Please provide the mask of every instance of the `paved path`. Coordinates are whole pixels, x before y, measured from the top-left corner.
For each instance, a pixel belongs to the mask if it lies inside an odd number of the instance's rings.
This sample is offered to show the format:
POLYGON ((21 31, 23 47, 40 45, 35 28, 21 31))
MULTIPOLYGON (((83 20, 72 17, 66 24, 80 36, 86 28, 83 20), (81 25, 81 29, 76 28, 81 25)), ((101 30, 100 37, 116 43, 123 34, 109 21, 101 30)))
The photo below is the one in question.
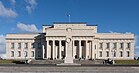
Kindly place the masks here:
POLYGON ((8 65, 10 66, 6 65, 0 65, 0 73, 20 73, 18 72, 26 73, 139 73, 139 67, 137 66, 100 66, 102 65, 98 66, 55 66, 49 65, 50 66, 45 65, 41 65, 43 66, 39 65, 38 66, 36 65, 8 65))

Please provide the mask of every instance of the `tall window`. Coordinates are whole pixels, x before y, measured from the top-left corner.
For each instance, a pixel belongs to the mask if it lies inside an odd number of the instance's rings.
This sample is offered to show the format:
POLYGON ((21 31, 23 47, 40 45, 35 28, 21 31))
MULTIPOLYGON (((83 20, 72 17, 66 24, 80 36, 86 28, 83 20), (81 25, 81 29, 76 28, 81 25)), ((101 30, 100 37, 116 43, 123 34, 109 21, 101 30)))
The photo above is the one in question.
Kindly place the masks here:
POLYGON ((21 57, 21 51, 18 51, 18 57, 21 57))
POLYGON ((124 52, 120 51, 120 57, 123 57, 123 53, 124 52))
POLYGON ((24 53, 25 58, 26 57, 28 56, 28 52, 26 50, 24 53))
POLYGON ((131 52, 127 51, 127 57, 130 57, 130 53, 131 52))
POLYGON ((116 57, 116 52, 114 50, 113 56, 116 57))
POLYGON ((127 48, 128 50, 131 46, 131 43, 127 43, 127 48))
POLYGON ((11 51, 11 57, 14 57, 14 51, 11 51))
POLYGON ((95 44, 95 48, 96 50, 96 46, 95 44))
POLYGON ((31 57, 34 57, 34 51, 31 51, 31 57))
POLYGON ((106 57, 109 57, 109 51, 106 51, 106 57))
POLYGON ((117 43, 113 43, 113 49, 116 49, 117 45, 117 43))
POLYGON ((106 43, 106 49, 109 49, 110 47, 110 43, 106 43))
POLYGON ((124 48, 123 47, 123 43, 120 43, 120 49, 124 48))
POLYGON ((34 46, 34 43, 31 43, 31 47, 33 50, 34 46))
POLYGON ((102 57, 102 51, 99 51, 99 57, 102 57))
POLYGON ((102 49, 103 45, 103 43, 99 43, 99 49, 102 49))
POLYGON ((11 43, 11 49, 14 49, 14 43, 11 43))
POLYGON ((25 45, 25 49, 29 48, 28 47, 28 43, 23 44, 25 45))
POLYGON ((18 49, 21 49, 21 43, 18 43, 18 49))

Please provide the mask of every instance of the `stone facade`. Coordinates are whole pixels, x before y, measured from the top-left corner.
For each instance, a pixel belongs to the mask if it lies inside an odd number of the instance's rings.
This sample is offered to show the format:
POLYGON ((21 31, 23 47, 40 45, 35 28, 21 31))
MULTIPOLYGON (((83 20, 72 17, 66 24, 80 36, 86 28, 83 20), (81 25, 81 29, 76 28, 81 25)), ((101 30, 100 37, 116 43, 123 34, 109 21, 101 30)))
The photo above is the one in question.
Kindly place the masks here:
POLYGON ((116 59, 134 59, 134 34, 130 33, 124 33, 126 34, 120 33, 98 33, 97 30, 97 25, 92 25, 90 26, 85 23, 79 23, 75 22, 67 23, 59 22, 55 22, 54 24, 50 26, 46 25, 43 25, 43 29, 42 33, 32 34, 7 34, 6 37, 6 53, 7 59, 30 59, 66 59, 68 56, 68 59, 72 58, 73 59, 109 59, 107 58, 116 59))

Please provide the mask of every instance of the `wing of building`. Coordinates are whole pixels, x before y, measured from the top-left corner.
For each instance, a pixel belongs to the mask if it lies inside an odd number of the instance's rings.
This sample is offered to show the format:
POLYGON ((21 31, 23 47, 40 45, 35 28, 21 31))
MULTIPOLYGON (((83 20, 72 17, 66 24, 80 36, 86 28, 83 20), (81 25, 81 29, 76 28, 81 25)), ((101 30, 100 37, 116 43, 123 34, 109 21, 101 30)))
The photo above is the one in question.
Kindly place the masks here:
POLYGON ((50 26, 46 25, 43 25, 43 29, 42 33, 32 34, 7 34, 6 37, 6 55, 7 59, 50 59, 63 59, 66 57, 66 53, 71 54, 74 60, 75 59, 106 59, 110 58, 117 59, 134 59, 134 34, 130 33, 98 33, 97 30, 97 25, 92 25, 90 26, 83 22, 72 22, 68 23, 64 22, 54 22, 54 24, 50 26), (65 51, 68 45, 65 43, 69 41, 73 42, 69 49, 73 50, 71 51, 73 52, 67 52, 65 51), (65 38, 67 37, 70 36, 70 38, 69 39, 65 38))

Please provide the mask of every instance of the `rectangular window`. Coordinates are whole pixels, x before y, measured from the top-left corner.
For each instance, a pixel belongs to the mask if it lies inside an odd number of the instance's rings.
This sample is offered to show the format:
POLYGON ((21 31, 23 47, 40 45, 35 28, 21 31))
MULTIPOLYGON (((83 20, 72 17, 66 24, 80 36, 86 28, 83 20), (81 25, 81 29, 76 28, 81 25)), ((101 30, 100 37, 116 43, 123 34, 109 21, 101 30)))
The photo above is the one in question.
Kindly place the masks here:
POLYGON ((130 53, 131 52, 127 51, 127 57, 130 57, 130 53))
POLYGON ((99 57, 102 57, 102 51, 99 51, 99 57))
POLYGON ((123 53, 124 52, 120 51, 120 57, 123 57, 123 53))
POLYGON ((131 43, 127 43, 127 48, 128 50, 131 46, 131 43))
POLYGON ((21 43, 18 43, 18 49, 21 49, 21 43))
POLYGON ((34 43, 31 43, 31 47, 33 50, 34 46, 34 43))
POLYGON ((11 43, 11 49, 14 49, 14 43, 11 43))
POLYGON ((106 57, 109 57, 109 51, 106 51, 106 57))
POLYGON ((102 49, 103 45, 103 43, 99 43, 99 49, 102 49))
POLYGON ((11 51, 11 57, 14 57, 14 51, 11 51))
POLYGON ((21 57, 21 51, 18 51, 18 57, 21 57))
POLYGON ((116 49, 117 45, 117 43, 113 43, 113 49, 116 49))
POLYGON ((109 49, 110 47, 110 43, 106 43, 106 49, 109 49))
POLYGON ((115 50, 113 56, 116 57, 116 53, 115 50))
POLYGON ((123 49, 123 43, 120 43, 120 47, 118 48, 123 49))
POLYGON ((95 44, 95 48, 96 50, 96 46, 95 44))
POLYGON ((28 43, 23 44, 26 46, 24 46, 26 50, 28 47, 28 43))
POLYGON ((31 51, 31 57, 34 57, 34 51, 31 51))
POLYGON ((25 58, 26 57, 28 56, 28 52, 26 50, 24 53, 25 58))

